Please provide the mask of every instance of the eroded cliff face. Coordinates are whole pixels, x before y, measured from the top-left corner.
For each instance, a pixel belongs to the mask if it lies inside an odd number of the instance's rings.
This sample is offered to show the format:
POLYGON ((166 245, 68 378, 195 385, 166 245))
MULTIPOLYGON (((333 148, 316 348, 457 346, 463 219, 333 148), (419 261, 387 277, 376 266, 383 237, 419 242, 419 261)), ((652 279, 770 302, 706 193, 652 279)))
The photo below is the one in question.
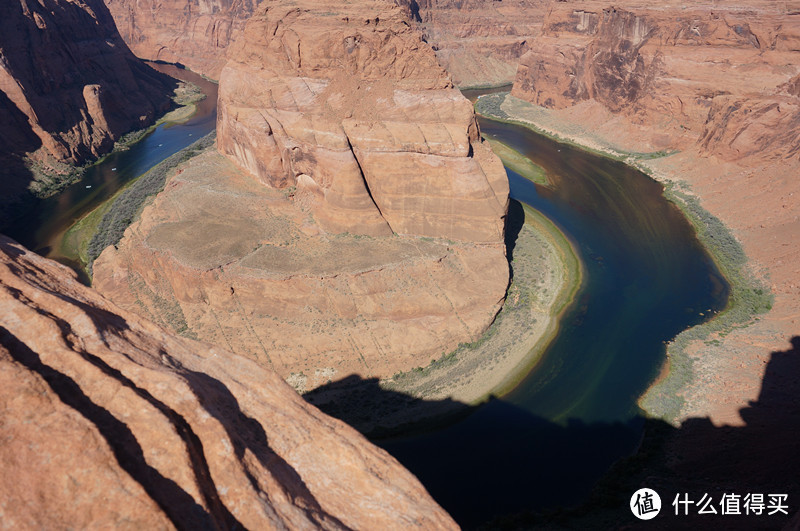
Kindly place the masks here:
MULTIPOLYGON (((699 3, 660 2, 655 6, 631 0, 611 4, 600 2, 554 2, 544 23, 543 34, 522 59, 512 94, 546 109, 528 106, 510 97, 501 106, 508 112, 526 113, 531 120, 557 134, 603 149, 624 153, 654 176, 695 200, 730 228, 750 259, 750 271, 763 280, 775 297, 770 311, 741 328, 712 336, 713 343, 694 342, 685 350, 693 364, 694 382, 681 392, 686 401, 681 416, 709 416, 717 423, 741 424, 740 407, 757 398, 764 369, 772 351, 780 351, 797 332, 800 313, 800 248, 795 244, 800 228, 800 181, 796 177, 800 171, 800 4, 759 1, 699 3)), ((710 230, 705 214, 698 223, 701 232, 710 230)), ((745 304, 746 294, 738 293, 736 304, 745 304)), ((730 260, 730 249, 722 249, 719 254, 730 260)))
POLYGON ((211 150, 182 166, 117 246, 108 247, 94 263, 93 286, 120 306, 150 318, 168 328, 219 345, 276 371, 301 392, 353 375, 384 378, 425 365, 464 342, 475 341, 490 324, 503 303, 509 272, 503 246, 413 237, 330 234, 321 229, 310 210, 292 193, 265 186, 221 155, 211 150))
POLYGON ((455 84, 461 86, 500 85, 513 82, 520 57, 526 52, 531 41, 539 34, 548 2, 544 0, 394 0, 408 12, 409 19, 413 20, 423 32, 426 41, 432 45, 440 63, 451 75, 455 84))
POLYGON ((0 235, 0 439, 0 509, 5 527, 18 528, 77 527, 171 529, 232 528, 265 529, 271 528, 380 529, 416 527, 450 529, 457 527, 411 474, 351 428, 308 405, 274 373, 226 350, 178 337, 114 305, 79 283, 69 269, 32 253, 0 235))
MULTIPOLYGON (((175 82, 145 65, 135 58, 117 32, 112 18, 101 0, 42 0, 38 1, 10 0, 0 4, 0 108, 3 112, 0 130, 4 155, 21 157, 27 154, 45 166, 52 161, 78 164, 107 152, 119 136, 131 130, 151 124, 158 113, 167 109, 175 82)), ((4 176, 3 186, 12 184, 7 180, 21 180, 19 175, 4 176)))
POLYGON ((280 188, 297 187, 297 199, 308 204, 322 227, 328 232, 376 235, 400 234, 447 238, 464 241, 502 244, 508 185, 503 167, 480 138, 470 103, 456 90, 419 33, 408 25, 401 10, 382 0, 370 0, 349 4, 333 2, 264 2, 229 51, 230 60, 220 79, 218 126, 218 149, 261 179, 266 185, 280 188))
MULTIPOLYGON (((547 4, 547 0, 421 0, 394 0, 404 11, 407 21, 423 31, 425 40, 433 46, 440 64, 447 69, 458 86, 495 85, 513 82, 519 59, 533 38, 539 33, 547 4)), ((134 52, 141 58, 183 63, 194 70, 218 80, 225 61, 225 51, 259 4, 257 0, 213 0, 201 2, 182 0, 105 0, 123 37, 134 52)))
POLYGON ((229 348, 275 370, 303 391, 352 375, 383 378, 427 364, 462 343, 474 341, 488 328, 503 303, 509 275, 503 240, 509 187, 502 165, 480 138, 471 105, 453 86, 433 54, 397 7, 380 0, 345 3, 308 2, 265 2, 229 51, 231 59, 221 75, 218 128, 218 153, 206 153, 183 166, 115 248, 107 248, 94 264, 94 286, 123 307, 149 316, 171 328, 229 348))
POLYGON ((785 11, 787 6, 766 2, 752 2, 744 6, 732 3, 686 7, 670 1, 655 7, 640 2, 621 2, 610 8, 605 2, 555 2, 548 14, 540 37, 521 61, 513 89, 514 96, 548 108, 561 109, 573 106, 582 101, 595 101, 614 113, 622 113, 634 123, 652 126, 671 135, 666 147, 683 148, 702 137, 704 147, 713 153, 738 158, 777 142, 785 143, 790 138, 770 139, 777 130, 782 137, 797 119, 795 98, 787 98, 792 86, 784 86, 798 71, 797 60, 800 49, 800 15, 785 11), (743 111, 754 125, 744 134, 742 121, 732 117, 738 110, 751 107, 753 112, 743 111), (756 139, 752 136, 759 127, 767 138, 756 139), (756 141, 749 149, 732 145, 756 141))
POLYGON ((122 36, 136 55, 142 58, 183 64, 195 71, 217 80, 226 61, 226 50, 236 33, 240 31, 247 19, 252 13, 257 0, 161 0, 105 0, 122 36))

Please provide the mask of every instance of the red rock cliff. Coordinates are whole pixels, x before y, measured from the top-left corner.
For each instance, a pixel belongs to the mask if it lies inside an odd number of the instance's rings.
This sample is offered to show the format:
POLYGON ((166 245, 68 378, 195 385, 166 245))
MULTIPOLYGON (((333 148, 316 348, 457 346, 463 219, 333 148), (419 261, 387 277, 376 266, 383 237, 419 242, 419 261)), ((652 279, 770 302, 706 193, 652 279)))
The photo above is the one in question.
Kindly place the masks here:
POLYGON ((424 365, 464 343, 474 341, 488 328, 502 305, 510 277, 503 239, 508 197, 508 182, 501 163, 479 137, 471 104, 454 88, 429 47, 397 7, 383 0, 351 2, 264 2, 229 50, 230 60, 220 79, 217 153, 205 153, 182 166, 117 246, 107 248, 94 264, 94 286, 124 308, 147 315, 173 329, 221 345, 272 368, 302 391, 353 375, 383 378, 424 365))
POLYGON ((453 529, 457 525, 439 508, 416 479, 383 450, 378 449, 351 428, 308 405, 275 374, 225 350, 170 335, 158 327, 114 306, 89 288, 79 284, 69 269, 32 253, 0 235, 0 441, 0 511, 6 528, 113 528, 172 529, 230 528, 261 529, 385 529, 398 528, 453 529))
POLYGON ((25 152, 36 151, 35 158, 45 163, 49 157, 59 162, 80 163, 108 151, 119 136, 133 129, 149 125, 157 114, 168 107, 173 86, 170 79, 154 71, 135 58, 117 32, 112 18, 101 0, 42 0, 37 2, 9 0, 0 4, 0 107, 3 111, 3 119, 0 123, 0 136, 6 143, 5 147, 25 152))
POLYGON ((229 50, 229 61, 220 79, 218 126, 218 149, 272 187, 296 186, 299 199, 307 202, 321 224, 327 231, 377 235, 396 233, 489 243, 502 243, 509 186, 501 164, 479 136, 471 105, 454 87, 417 31, 409 26, 401 10, 382 0, 367 0, 356 3, 320 2, 264 2, 247 24, 241 36, 229 50))
POLYGON ((235 34, 243 27, 246 20, 252 13, 257 0, 211 0, 207 1, 173 0, 105 0, 124 39, 137 56, 148 59, 182 63, 191 69, 215 79, 219 79, 220 72, 226 61, 225 51, 235 34))
POLYGON ((781 142, 788 145, 798 136, 785 133, 797 123, 796 98, 790 96, 791 86, 787 82, 797 74, 797 60, 800 49, 800 14, 786 11, 784 3, 752 2, 745 5, 726 2, 710 5, 683 6, 669 1, 656 6, 632 1, 619 3, 612 7, 605 2, 555 2, 548 12, 541 36, 523 58, 514 84, 513 95, 545 107, 561 109, 589 99, 598 102, 611 111, 623 114, 635 123, 655 126, 671 134, 670 147, 681 147, 702 137, 706 150, 731 158, 781 142), (755 107, 746 120, 759 123, 742 136, 745 126, 735 116, 743 107, 755 107), (758 135, 768 137, 761 140, 753 138, 756 129, 761 129, 758 135), (756 143, 750 148, 742 147, 751 141, 756 143))
POLYGON ((394 0, 397 4, 402 6, 423 32, 426 40, 433 46, 440 64, 448 70, 456 84, 460 86, 491 85, 509 83, 513 81, 520 58, 539 33, 547 4, 546 0, 394 0))

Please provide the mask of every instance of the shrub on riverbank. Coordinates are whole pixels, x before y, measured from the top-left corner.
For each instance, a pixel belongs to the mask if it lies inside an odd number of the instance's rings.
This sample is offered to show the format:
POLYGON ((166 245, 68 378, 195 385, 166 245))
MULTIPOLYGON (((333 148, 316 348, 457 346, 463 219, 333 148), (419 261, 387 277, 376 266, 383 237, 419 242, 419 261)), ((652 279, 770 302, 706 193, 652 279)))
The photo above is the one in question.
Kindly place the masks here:
POLYGON ((121 239, 125 230, 137 217, 146 200, 163 190, 167 178, 174 168, 213 145, 217 133, 212 132, 189 146, 165 159, 133 182, 120 194, 116 197, 98 225, 97 229, 89 243, 87 255, 88 261, 87 267, 90 273, 93 262, 107 246, 117 244, 121 239))
POLYGON ((735 329, 746 327, 772 308, 774 297, 770 290, 750 270, 747 257, 741 245, 728 228, 716 217, 702 207, 698 198, 676 189, 675 184, 669 183, 665 186, 664 196, 679 207, 695 228, 699 239, 707 249, 730 286, 729 301, 724 311, 708 321, 683 331, 668 346, 669 374, 654 385, 642 398, 640 404, 651 415, 673 422, 678 420, 684 404, 680 392, 696 378, 692 360, 686 350, 693 341, 704 341, 708 344, 718 345, 719 341, 735 329))
POLYGON ((502 104, 505 100, 507 93, 497 93, 482 96, 477 100, 474 106, 477 113, 483 115, 493 118, 503 119, 507 120, 511 118, 501 107, 502 104))
MULTIPOLYGON (((679 190, 674 183, 666 182, 664 196, 679 208, 694 227, 697 235, 730 285, 729 302, 724 311, 705 322, 684 331, 668 344, 668 374, 658 380, 640 400, 640 406, 652 416, 674 422, 678 419, 684 404, 681 392, 696 379, 697 374, 686 348, 694 341, 705 341, 708 345, 716 344, 733 330, 748 326, 773 307, 773 294, 751 271, 746 254, 738 241, 724 224, 704 208, 696 197, 679 190)), ((524 108, 530 110, 535 106, 510 97, 515 107, 504 106, 513 113, 513 117, 501 108, 508 97, 507 93, 482 96, 474 106, 477 112, 491 119, 522 125, 540 134, 602 156, 621 161, 638 169, 652 178, 657 177, 646 164, 647 160, 672 155, 671 151, 644 153, 624 152, 601 141, 597 144, 603 149, 594 149, 581 145, 579 141, 566 139, 537 125, 535 120, 546 115, 546 110, 536 108, 535 112, 523 112, 524 108), (526 117, 520 120, 518 113, 526 117)), ((571 134, 586 133, 572 130, 571 134)))

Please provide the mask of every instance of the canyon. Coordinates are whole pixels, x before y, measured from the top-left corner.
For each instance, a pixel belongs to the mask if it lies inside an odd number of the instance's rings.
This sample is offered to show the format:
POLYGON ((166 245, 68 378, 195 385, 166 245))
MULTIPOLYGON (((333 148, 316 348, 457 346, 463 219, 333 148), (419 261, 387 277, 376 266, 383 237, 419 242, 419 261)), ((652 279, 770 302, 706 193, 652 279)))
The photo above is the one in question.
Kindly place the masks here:
POLYGON ((6 221, 7 207, 30 192, 45 194, 69 174, 75 165, 81 165, 109 151, 120 136, 132 130, 148 126, 171 105, 171 94, 176 85, 175 81, 151 69, 133 55, 117 31, 109 11, 101 0, 74 1, 66 0, 45 0, 41 2, 4 2, 0 9, 0 106, 4 118, 0 124, 0 139, 4 145, 0 167, 1 222, 6 221))
MULTIPOLYGON (((479 0, 395 0, 404 11, 406 20, 422 31, 424 40, 433 46, 439 63, 446 68, 457 86, 493 85, 510 84, 514 79, 519 59, 527 49, 528 43, 539 33, 547 4, 547 0, 506 0, 502 2, 479 0)), ((256 0, 210 0, 195 4, 181 0, 154 1, 150 0, 106 0, 107 4, 124 39, 137 56, 147 59, 177 62, 217 80, 225 64, 225 51, 259 4, 256 0)))
POLYGON ((195 71, 217 80, 226 61, 225 52, 234 35, 241 30, 257 4, 257 0, 214 0, 199 2, 187 2, 183 0, 156 1, 152 0, 107 0, 106 3, 123 38, 138 57, 150 60, 182 64, 195 71))
POLYGON ((93 527, 134 528, 285 528, 366 529, 408 527, 455 529, 455 523, 428 495, 420 483, 387 453, 373 446, 353 429, 306 404, 278 375, 226 350, 179 337, 116 306, 77 281, 74 271, 34 254, 4 236, 0 238, 0 376, 3 392, 0 396, 0 510, 5 528, 93 527))
POLYGON ((418 32, 406 23, 402 11, 384 1, 342 5, 334 2, 264 3, 247 23, 239 39, 228 48, 229 60, 220 78, 217 148, 221 155, 210 152, 182 167, 116 247, 108 247, 93 265, 93 286, 123 307, 149 317, 170 328, 228 348, 274 369, 303 392, 350 375, 384 378, 425 365, 462 344, 474 341, 489 327, 503 302, 509 278, 503 237, 509 190, 503 167, 480 136, 470 103, 457 91, 418 32))
MULTIPOLYGON (((717 423, 742 424, 738 409, 757 397, 770 350, 778 350, 797 332, 800 315, 800 250, 794 242, 800 231, 800 207, 794 197, 800 190, 800 107, 797 88, 800 60, 800 5, 766 2, 694 4, 690 7, 670 1, 654 5, 637 2, 621 2, 612 7, 603 2, 557 2, 548 12, 540 35, 522 58, 512 92, 501 105, 503 112, 559 136, 627 159, 694 201, 728 226, 751 260, 748 273, 761 280, 775 296, 771 309, 744 326, 713 334, 707 342, 694 341, 688 350, 694 373, 692 385, 680 391, 685 403, 678 418, 707 415, 717 423)), ((644 405, 658 411, 658 390, 645 397, 644 405)), ((712 225, 699 221, 701 236, 712 225)), ((734 292, 734 305, 744 295, 734 292)))
POLYGON ((469 0, 395 0, 406 9, 410 20, 414 21, 423 33, 425 39, 435 50, 438 61, 451 75, 455 84, 462 87, 506 85, 514 80, 519 60, 539 33, 549 2, 545 0, 505 0, 501 1, 469 0))
MULTIPOLYGON (((4 393, 0 394, 0 436, 3 440, 0 508, 5 526, 21 527, 276 528, 457 528, 456 524, 431 498, 420 483, 393 458, 346 425, 323 414, 307 403, 276 373, 231 351, 171 335, 159 326, 121 309, 78 281, 76 274, 0 235, 0 359, 4 393)), ((167 106, 174 81, 152 71, 130 53, 101 2, 46 1, 5 6, 3 42, 3 104, 13 121, 3 123, 4 156, 18 162, 32 153, 28 145, 45 146, 40 159, 76 164, 105 153, 122 132, 150 124, 167 106)), ((402 237, 386 236, 383 267, 430 269, 434 277, 439 260, 453 270, 469 265, 494 271, 496 299, 470 314, 483 293, 464 297, 464 317, 476 330, 490 322, 502 300, 508 275, 502 238, 506 201, 501 181, 502 167, 476 135, 469 105, 460 106, 470 112, 459 121, 469 148, 481 154, 454 158, 458 171, 468 167, 475 195, 491 200, 486 212, 468 205, 487 226, 481 243, 449 248, 444 238, 407 242, 402 237)), ((456 238, 463 234, 463 225, 434 214, 430 223, 415 209, 397 208, 397 230, 441 231, 456 238)), ((254 207, 281 228, 308 212, 261 203, 254 207)), ((221 155, 210 154, 237 177, 250 178, 221 155)), ((448 301, 434 293, 433 311, 443 313, 448 301)), ((438 89, 456 92, 441 74, 438 89)), ((260 192, 287 197, 254 181, 260 192)), ((349 257, 358 261, 366 256, 356 247, 349 257)), ((386 190, 388 213, 393 194, 386 190)), ((400 280, 408 282, 408 272, 401 271, 400 280)), ((452 167, 445 176, 457 177, 452 167)))
MULTIPOLYGON (((640 405, 658 417, 665 392, 678 395, 682 405, 672 422, 699 417, 717 425, 744 425, 747 404, 757 400, 768 361, 796 334, 800 312, 800 207, 794 197, 800 184, 800 6, 793 2, 644 3, 640 1, 422 0, 335 2, 106 0, 120 33, 100 1, 42 0, 3 15, 0 78, 0 107, 10 119, 0 125, 2 186, 22 191, 29 183, 15 184, 26 156, 53 171, 100 156, 125 131, 148 124, 167 107, 172 84, 132 56, 179 63, 220 81, 217 145, 180 165, 116 244, 108 247, 94 264, 94 291, 79 284, 72 273, 0 236, 0 361, 7 391, 0 395, 3 475, 0 511, 17 526, 86 525, 375 528, 407 527, 454 528, 455 523, 395 459, 296 396, 349 377, 373 381, 424 366, 483 335, 503 306, 510 277, 504 235, 509 203, 504 169, 482 138, 471 106, 454 87, 514 83, 512 93, 497 100, 501 116, 624 160, 664 183, 672 200, 685 209, 727 274, 755 282, 733 292, 733 305, 745 306, 761 287, 775 296, 763 313, 694 341, 680 354, 668 345, 668 365, 640 405), (745 250, 747 264, 714 245, 720 219, 745 250), (687 356, 692 376, 677 387, 664 387, 681 356, 687 356), (34 58, 24 47, 47 50, 34 58)), ((689 453, 699 461, 718 447, 693 447, 693 437, 679 434, 669 441, 671 455, 689 453)), ((780 395, 776 407, 791 411, 796 397, 780 395)))
MULTIPOLYGON (((795 64, 800 44, 800 21, 785 7, 766 2, 750 2, 741 7, 734 3, 723 3, 714 8, 700 3, 688 9, 677 3, 661 2, 656 8, 644 3, 627 2, 611 8, 604 2, 559 2, 548 12, 541 34, 521 61, 513 89, 514 96, 547 108, 563 109, 587 102, 596 102, 613 113, 625 116, 632 124, 643 125, 655 132, 646 138, 654 149, 683 149, 699 142, 704 152, 729 161, 747 157, 757 163, 765 160, 751 157, 757 152, 770 151, 773 143, 790 146, 796 138, 772 139, 768 134, 785 134, 793 129, 793 107, 796 103, 797 68, 795 64), (744 106, 753 109, 748 133, 743 134, 742 116, 750 113, 744 106), (775 110, 775 117, 766 108, 785 105, 786 111, 775 110)), ((767 159, 774 154, 762 153, 767 159)))

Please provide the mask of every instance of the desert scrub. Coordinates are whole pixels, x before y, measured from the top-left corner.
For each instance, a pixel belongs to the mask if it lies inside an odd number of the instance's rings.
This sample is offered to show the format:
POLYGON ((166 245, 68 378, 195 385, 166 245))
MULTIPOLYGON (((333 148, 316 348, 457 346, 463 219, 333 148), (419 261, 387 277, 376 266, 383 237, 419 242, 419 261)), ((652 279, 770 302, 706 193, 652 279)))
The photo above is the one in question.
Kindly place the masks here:
POLYGON ((474 105, 475 111, 479 114, 494 118, 495 117, 502 120, 510 120, 511 118, 501 107, 508 93, 497 93, 495 94, 489 94, 479 97, 474 105))
POLYGON ((494 121, 521 126, 533 131, 541 135, 566 145, 576 147, 584 151, 608 158, 626 163, 640 169, 639 162, 668 156, 679 152, 675 150, 663 150, 652 152, 638 152, 626 151, 610 145, 605 145, 600 149, 591 147, 569 138, 569 132, 566 137, 540 126, 535 123, 536 115, 548 111, 512 96, 507 91, 482 96, 476 101, 474 108, 477 114, 494 121), (522 106, 528 111, 528 116, 514 117, 501 107, 510 96, 517 107, 522 106))
POLYGON ((94 163, 92 162, 81 165, 74 165, 66 163, 58 162, 52 159, 45 164, 28 158, 25 163, 32 176, 28 189, 32 196, 39 199, 47 198, 60 192, 68 186, 77 182, 82 178, 86 170, 94 163))
POLYGON ((191 82, 181 81, 175 89, 172 99, 177 105, 182 106, 196 103, 206 98, 206 95, 199 86, 191 82))
POLYGON ((93 262, 107 246, 117 244, 121 239, 125 230, 137 217, 146 200, 162 191, 169 175, 178 165, 197 155, 213 144, 217 133, 212 132, 189 146, 165 159, 147 172, 135 180, 117 196, 100 221, 95 232, 88 245, 86 253, 87 267, 90 274, 93 262))
POLYGON ((652 386, 640 401, 640 406, 650 414, 673 423, 678 422, 685 401, 678 393, 694 381, 693 363, 687 352, 688 345, 696 341, 703 341, 708 345, 720 346, 719 338, 723 338, 735 329, 746 327, 772 308, 774 297, 768 288, 754 275, 749 266, 747 257, 741 245, 728 228, 717 218, 703 208, 697 198, 680 190, 673 182, 665 185, 665 197, 678 206, 694 227, 698 237, 729 284, 729 299, 724 310, 706 322, 683 331, 667 347, 669 373, 652 386))

